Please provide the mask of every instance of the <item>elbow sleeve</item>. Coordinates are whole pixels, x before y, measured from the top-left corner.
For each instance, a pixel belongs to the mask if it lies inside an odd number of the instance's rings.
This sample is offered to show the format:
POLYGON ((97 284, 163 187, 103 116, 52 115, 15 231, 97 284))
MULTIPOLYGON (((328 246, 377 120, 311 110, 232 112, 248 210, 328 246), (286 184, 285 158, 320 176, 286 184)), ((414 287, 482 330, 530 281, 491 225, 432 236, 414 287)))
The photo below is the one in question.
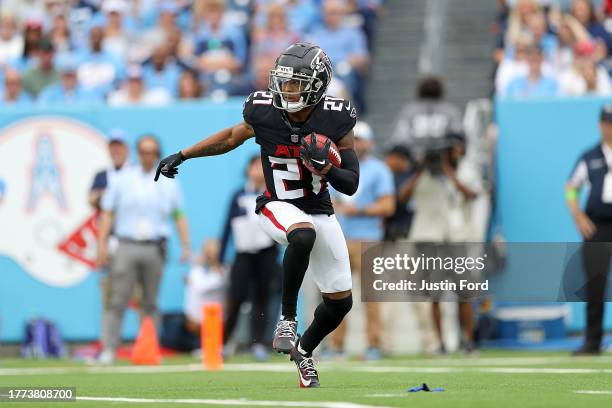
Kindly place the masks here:
POLYGON ((359 162, 354 150, 350 149, 340 150, 340 154, 342 163, 341 169, 334 166, 333 165, 326 175, 326 177, 334 189, 344 194, 353 195, 357 190, 359 182, 359 162))

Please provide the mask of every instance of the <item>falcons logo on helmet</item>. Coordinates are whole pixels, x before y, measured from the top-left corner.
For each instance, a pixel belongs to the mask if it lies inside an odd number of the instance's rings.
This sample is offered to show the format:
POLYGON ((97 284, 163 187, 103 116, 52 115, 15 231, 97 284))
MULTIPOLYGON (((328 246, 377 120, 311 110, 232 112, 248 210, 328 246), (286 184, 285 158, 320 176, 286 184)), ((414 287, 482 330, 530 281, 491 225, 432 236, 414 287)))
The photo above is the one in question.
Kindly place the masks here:
POLYGON ((317 54, 313 59, 311 63, 311 68, 319 72, 327 71, 328 75, 332 76, 329 70, 331 66, 331 61, 322 49, 317 54))

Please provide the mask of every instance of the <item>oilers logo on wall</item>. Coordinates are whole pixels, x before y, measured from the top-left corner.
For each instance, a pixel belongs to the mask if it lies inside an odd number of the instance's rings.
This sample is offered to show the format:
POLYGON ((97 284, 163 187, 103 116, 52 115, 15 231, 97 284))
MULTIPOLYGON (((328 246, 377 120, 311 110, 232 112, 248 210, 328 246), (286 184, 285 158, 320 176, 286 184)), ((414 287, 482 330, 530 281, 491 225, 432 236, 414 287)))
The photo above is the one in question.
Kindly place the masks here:
POLYGON ((96 238, 95 217, 87 201, 88 193, 94 173, 110 166, 104 134, 81 122, 62 117, 50 116, 40 116, 15 122, 0 130, 0 161, 3 165, 0 171, 0 256, 9 257, 25 271, 36 279, 51 286, 66 287, 76 285, 86 277, 93 265, 96 238))

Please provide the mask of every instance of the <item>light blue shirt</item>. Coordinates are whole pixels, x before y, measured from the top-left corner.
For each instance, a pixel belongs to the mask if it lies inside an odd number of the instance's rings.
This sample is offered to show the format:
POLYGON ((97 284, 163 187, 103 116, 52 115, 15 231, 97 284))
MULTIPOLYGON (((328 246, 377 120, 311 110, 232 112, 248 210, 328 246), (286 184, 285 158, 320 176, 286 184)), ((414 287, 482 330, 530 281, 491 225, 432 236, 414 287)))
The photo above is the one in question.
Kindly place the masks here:
POLYGON ((146 64, 143 68, 143 79, 147 89, 158 88, 163 88, 173 95, 178 95, 178 85, 181 73, 180 69, 176 63, 168 63, 161 72, 156 71, 152 64, 146 64))
POLYGON ((238 26, 226 20, 223 20, 218 32, 213 32, 207 23, 203 24, 196 36, 196 54, 200 54, 207 51, 211 50, 207 43, 211 42, 215 44, 220 43, 220 48, 230 51, 243 65, 246 65, 247 59, 247 45, 245 36, 238 26))
POLYGON ((102 95, 112 90, 115 84, 123 78, 125 74, 125 65, 123 61, 109 53, 104 51, 97 53, 88 50, 84 50, 75 57, 78 62, 78 72, 79 82, 85 89, 99 92, 102 95))
POLYGON ((526 75, 512 80, 508 85, 506 92, 506 96, 510 98, 531 98, 554 97, 558 95, 559 90, 557 81, 551 78, 543 77, 537 81, 530 81, 526 75))
POLYGON ((11 101, 1 100, 0 98, 0 105, 5 106, 25 107, 29 107, 33 105, 34 103, 32 98, 27 92, 23 91, 19 94, 19 95, 15 101, 11 101))
POLYGON ((356 55, 361 56, 367 56, 367 50, 365 36, 361 30, 349 27, 340 27, 334 31, 324 26, 320 26, 311 33, 306 39, 322 48, 329 57, 334 65, 347 60, 348 57, 356 55))
MULTIPOLYGON (((334 191, 332 196, 342 203, 350 204, 360 209, 367 208, 383 196, 394 195, 395 191, 394 181, 392 173, 383 161, 373 157, 369 157, 360 162, 360 178, 358 190, 353 196, 347 196, 334 191)), ((338 218, 346 238, 350 240, 378 240, 382 239, 383 235, 382 217, 366 217, 362 216, 352 217, 345 217, 338 213, 338 218)))
POLYGON ((103 103, 103 99, 97 92, 89 91, 78 85, 73 91, 68 93, 60 83, 56 83, 48 86, 42 91, 37 100, 41 104, 53 104, 57 103, 62 104, 90 104, 103 103))
POLYGON ((154 181, 155 168, 146 174, 140 165, 134 165, 124 169, 116 175, 109 184, 102 198, 101 208, 106 211, 112 211, 114 215, 113 231, 117 237, 138 240, 155 240, 168 237, 170 233, 170 219, 175 211, 180 211, 182 207, 182 192, 177 180, 161 177, 158 182, 154 181))

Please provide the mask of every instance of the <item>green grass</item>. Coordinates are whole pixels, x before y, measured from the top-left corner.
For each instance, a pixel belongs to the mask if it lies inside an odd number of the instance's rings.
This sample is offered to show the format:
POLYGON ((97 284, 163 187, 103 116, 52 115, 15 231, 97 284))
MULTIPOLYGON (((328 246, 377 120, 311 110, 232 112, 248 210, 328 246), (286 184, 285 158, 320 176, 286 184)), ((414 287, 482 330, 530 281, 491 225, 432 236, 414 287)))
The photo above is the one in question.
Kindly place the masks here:
MULTIPOLYGON (((70 361, 26 361, 15 359, 0 360, 0 387, 76 387, 78 396, 171 399, 210 399, 215 400, 242 399, 261 401, 328 402, 347 402, 375 406, 400 407, 451 407, 455 408, 504 407, 569 407, 612 408, 612 394, 586 395, 573 392, 579 390, 612 391, 612 355, 595 358, 573 359, 562 353, 487 352, 476 358, 467 358, 457 355, 446 358, 393 358, 373 363, 367 363, 354 360, 346 362, 326 362, 319 365, 322 388, 306 390, 297 388, 297 377, 292 364, 282 357, 275 357, 270 364, 256 364, 247 358, 234 359, 226 364, 227 369, 219 372, 193 371, 198 361, 188 357, 173 358, 164 362, 164 367, 178 372, 112 373, 70 361), (442 387, 447 390, 442 393, 407 393, 406 389, 424 382, 433 387, 442 387), (596 370, 592 372, 559 373, 540 372, 545 369, 557 369, 596 370), (492 372, 498 369, 535 369, 539 372, 522 373, 492 372), (34 367, 50 369, 46 374, 26 372, 34 367), (17 375, 6 375, 11 368, 25 369, 17 375)), ((169 403, 136 403, 95 401, 79 401, 71 403, 53 403, 52 407, 66 406, 71 407, 137 407, 204 406, 169 403)), ((38 407, 50 405, 38 403, 0 403, 0 408, 33 406, 38 407)))

